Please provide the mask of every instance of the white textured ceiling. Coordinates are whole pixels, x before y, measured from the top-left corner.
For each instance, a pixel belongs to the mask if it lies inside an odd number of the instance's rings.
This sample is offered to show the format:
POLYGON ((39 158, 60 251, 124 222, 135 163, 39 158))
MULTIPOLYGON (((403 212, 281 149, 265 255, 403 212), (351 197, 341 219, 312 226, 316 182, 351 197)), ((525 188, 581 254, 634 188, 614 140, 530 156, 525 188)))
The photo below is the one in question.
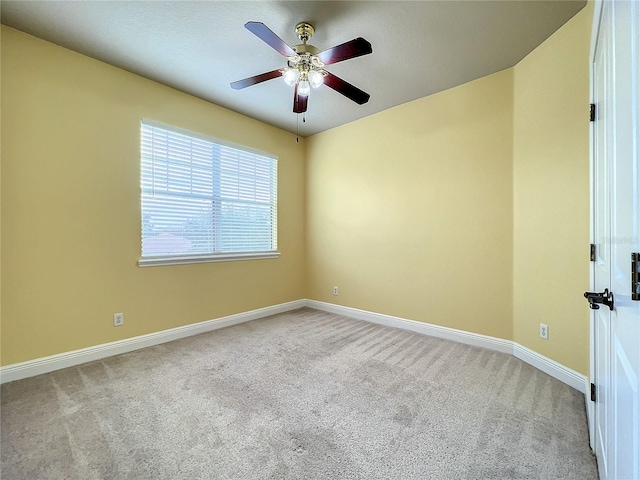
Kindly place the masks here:
POLYGON ((307 136, 452 87, 513 66, 585 6, 586 0, 516 1, 329 1, 231 1, 3 1, 1 5, 2 23, 284 129, 295 132, 297 115, 292 112, 293 92, 281 79, 275 79, 238 91, 230 88, 230 82, 285 66, 284 58, 243 27, 247 21, 263 22, 290 46, 299 43, 293 28, 299 21, 309 21, 317 31, 310 43, 323 50, 361 36, 373 45, 373 54, 329 66, 327 70, 371 94, 371 100, 361 107, 326 86, 312 91, 305 123, 300 120, 300 135, 307 136))

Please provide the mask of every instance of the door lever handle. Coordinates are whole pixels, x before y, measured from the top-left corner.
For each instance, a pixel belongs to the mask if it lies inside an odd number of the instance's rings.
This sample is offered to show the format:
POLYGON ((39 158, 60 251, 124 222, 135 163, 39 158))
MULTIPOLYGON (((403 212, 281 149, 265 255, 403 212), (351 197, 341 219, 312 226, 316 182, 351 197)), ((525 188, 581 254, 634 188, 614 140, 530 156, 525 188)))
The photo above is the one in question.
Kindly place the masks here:
POLYGON ((590 309, 596 310, 600 308, 598 304, 603 304, 608 306, 610 310, 613 310, 614 304, 614 297, 612 292, 609 292, 606 287, 602 293, 592 292, 585 292, 584 297, 588 300, 590 309))

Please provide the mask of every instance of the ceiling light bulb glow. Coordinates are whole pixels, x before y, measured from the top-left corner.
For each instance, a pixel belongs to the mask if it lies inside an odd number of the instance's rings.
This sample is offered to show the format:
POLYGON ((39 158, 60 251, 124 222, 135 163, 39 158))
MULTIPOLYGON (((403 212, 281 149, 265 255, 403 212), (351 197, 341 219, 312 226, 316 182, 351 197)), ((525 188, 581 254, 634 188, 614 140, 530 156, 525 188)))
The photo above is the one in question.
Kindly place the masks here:
POLYGON ((323 75, 319 72, 315 70, 313 70, 308 73, 309 84, 310 82, 311 87, 316 88, 320 87, 323 83, 323 75))
POLYGON ((298 86, 298 90, 297 92, 299 96, 308 96, 310 93, 310 86, 309 81, 305 80, 303 80, 299 82, 298 86))
POLYGON ((300 72, 295 68, 286 68, 284 74, 283 73, 284 80, 287 85, 292 86, 296 84, 297 83, 300 76, 300 72))

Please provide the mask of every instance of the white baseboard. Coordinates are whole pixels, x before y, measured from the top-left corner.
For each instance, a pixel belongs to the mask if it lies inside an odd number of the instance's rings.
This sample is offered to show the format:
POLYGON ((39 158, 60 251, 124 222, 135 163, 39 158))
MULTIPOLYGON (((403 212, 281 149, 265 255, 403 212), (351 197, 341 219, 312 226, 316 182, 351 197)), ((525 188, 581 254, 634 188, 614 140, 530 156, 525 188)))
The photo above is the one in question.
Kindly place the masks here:
POLYGON ((77 365, 163 343, 238 324, 280 313, 304 307, 306 300, 298 300, 254 310, 153 333, 63 353, 28 361, 0 367, 0 384, 22 379, 77 365))
POLYGON ((455 329, 363 310, 312 300, 306 300, 306 306, 311 308, 383 325, 412 331, 436 337, 510 354, 536 368, 583 393, 587 402, 587 409, 589 412, 590 397, 588 396, 590 392, 588 379, 583 375, 548 358, 515 342, 511 341, 455 329))
POLYGON ((513 355, 518 358, 581 392, 586 396, 587 392, 586 386, 587 384, 587 378, 583 375, 569 368, 519 344, 514 342, 513 345, 513 355))
POLYGON ((378 324, 412 331, 423 334, 513 355, 527 363, 585 394, 588 414, 591 418, 589 381, 585 376, 515 342, 479 334, 402 318, 314 300, 303 299, 241 313, 149 334, 19 363, 0 367, 0 384, 30 377, 159 344, 277 314, 307 306, 311 308, 378 324))
POLYGON ((312 300, 307 300, 305 305, 311 308, 387 326, 408 330, 435 337, 441 338, 505 353, 512 354, 512 342, 510 341, 493 337, 435 325, 427 323, 348 307, 312 300))

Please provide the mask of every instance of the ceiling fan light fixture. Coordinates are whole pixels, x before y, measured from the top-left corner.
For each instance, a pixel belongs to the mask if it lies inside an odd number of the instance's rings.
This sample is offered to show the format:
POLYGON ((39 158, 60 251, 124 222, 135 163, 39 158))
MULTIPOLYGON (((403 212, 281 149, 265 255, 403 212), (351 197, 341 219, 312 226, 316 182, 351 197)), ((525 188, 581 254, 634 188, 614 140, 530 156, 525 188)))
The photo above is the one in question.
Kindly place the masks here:
POLYGON ((297 91, 299 96, 303 96, 305 97, 309 95, 310 93, 310 84, 308 80, 301 80, 298 84, 298 89, 297 91))
POLYGON ((293 112, 297 114, 306 112, 309 94, 312 88, 318 88, 324 84, 347 98, 360 105, 368 102, 370 95, 336 76, 325 70, 324 66, 333 64, 372 53, 371 44, 361 37, 352 40, 328 49, 320 51, 314 46, 307 43, 313 35, 314 27, 306 22, 301 22, 296 25, 296 32, 302 43, 298 45, 291 47, 266 26, 262 22, 252 22, 245 23, 245 28, 255 35, 287 60, 287 64, 285 68, 278 69, 231 83, 231 88, 238 90, 276 78, 282 77, 286 84, 294 87, 294 99, 293 112))
POLYGON ((316 88, 320 87, 323 83, 323 75, 319 72, 315 70, 311 70, 308 74, 308 79, 311 86, 311 87, 316 88))
POLYGON ((300 76, 300 73, 297 68, 286 68, 283 75, 284 80, 287 85, 291 86, 295 85, 298 81, 300 76))

